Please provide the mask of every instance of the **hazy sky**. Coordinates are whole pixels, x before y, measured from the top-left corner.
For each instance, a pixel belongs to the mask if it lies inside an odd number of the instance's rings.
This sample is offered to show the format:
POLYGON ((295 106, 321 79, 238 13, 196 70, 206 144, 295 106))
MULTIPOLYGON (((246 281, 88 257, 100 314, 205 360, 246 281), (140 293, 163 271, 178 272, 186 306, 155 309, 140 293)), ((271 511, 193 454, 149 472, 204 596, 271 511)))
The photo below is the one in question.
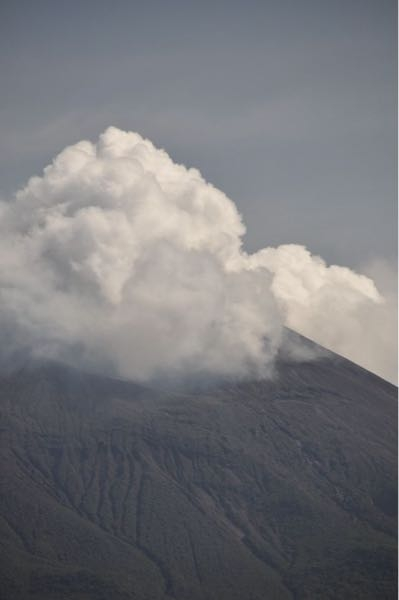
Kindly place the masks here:
POLYGON ((304 244, 327 260, 358 268, 375 258, 394 259, 396 252, 396 21, 395 0, 281 0, 206 2, 65 1, 2 1, 0 13, 1 99, 0 124, 0 187, 5 197, 33 174, 38 174, 59 150, 83 138, 95 139, 109 125, 137 131, 168 151, 175 161, 199 168, 207 180, 218 186, 235 201, 248 228, 246 242, 248 249, 290 242, 304 244))

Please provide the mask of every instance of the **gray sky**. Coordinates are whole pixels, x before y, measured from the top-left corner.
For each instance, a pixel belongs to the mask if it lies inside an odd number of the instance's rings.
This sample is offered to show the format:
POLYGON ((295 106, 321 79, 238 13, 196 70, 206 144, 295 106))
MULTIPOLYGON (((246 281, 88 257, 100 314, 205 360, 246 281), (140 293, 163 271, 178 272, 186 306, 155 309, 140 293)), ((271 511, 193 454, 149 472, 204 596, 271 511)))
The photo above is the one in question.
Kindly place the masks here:
POLYGON ((206 2, 71 1, 67 2, 3 0, 0 11, 1 100, 0 117, 0 188, 5 196, 42 168, 64 147, 83 138, 94 139, 108 124, 137 131, 168 151, 174 160, 200 169, 204 176, 234 199, 248 228, 246 243, 247 249, 290 242, 305 244, 328 261, 359 268, 374 258, 394 260, 396 253, 396 27, 397 21, 395 0, 282 0, 206 2))

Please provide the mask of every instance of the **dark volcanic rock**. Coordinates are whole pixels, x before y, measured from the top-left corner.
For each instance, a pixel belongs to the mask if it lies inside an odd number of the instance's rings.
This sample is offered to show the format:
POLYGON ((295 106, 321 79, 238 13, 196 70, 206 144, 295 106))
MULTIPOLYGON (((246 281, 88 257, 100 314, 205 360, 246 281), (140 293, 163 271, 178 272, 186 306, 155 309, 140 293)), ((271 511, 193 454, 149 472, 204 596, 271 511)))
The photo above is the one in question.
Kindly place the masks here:
POLYGON ((321 360, 305 363, 280 361, 274 381, 222 383, 194 392, 155 391, 127 382, 84 373, 56 365, 30 367, 1 378, 1 495, 0 518, 1 571, 0 596, 3 600, 130 599, 222 600, 309 599, 392 599, 396 597, 396 388, 347 361, 327 353, 321 360))

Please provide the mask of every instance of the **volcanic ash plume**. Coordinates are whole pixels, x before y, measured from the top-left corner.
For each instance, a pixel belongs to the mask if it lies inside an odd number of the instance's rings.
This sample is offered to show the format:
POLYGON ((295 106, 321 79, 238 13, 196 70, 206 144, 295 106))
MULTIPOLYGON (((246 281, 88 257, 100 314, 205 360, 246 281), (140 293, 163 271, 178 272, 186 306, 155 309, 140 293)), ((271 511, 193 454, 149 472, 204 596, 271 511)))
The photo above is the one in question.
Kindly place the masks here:
POLYGON ((372 280, 342 267, 328 266, 301 246, 291 245, 265 249, 251 256, 243 251, 241 242, 245 229, 234 203, 202 178, 198 171, 173 163, 169 156, 135 133, 108 128, 95 145, 85 140, 63 150, 40 177, 33 177, 11 202, 1 205, 0 246, 0 325, 3 337, 3 361, 20 352, 58 359, 140 380, 183 373, 265 377, 269 373, 280 342, 284 323, 339 351, 341 342, 360 332, 384 303, 372 280))

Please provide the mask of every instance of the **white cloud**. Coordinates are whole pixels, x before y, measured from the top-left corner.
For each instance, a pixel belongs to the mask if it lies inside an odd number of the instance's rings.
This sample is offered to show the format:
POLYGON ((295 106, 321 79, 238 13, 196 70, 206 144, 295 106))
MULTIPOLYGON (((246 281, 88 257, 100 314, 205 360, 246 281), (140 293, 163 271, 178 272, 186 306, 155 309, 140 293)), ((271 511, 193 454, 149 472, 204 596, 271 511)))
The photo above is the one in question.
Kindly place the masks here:
MULTIPOLYGON (((173 163, 169 156, 135 133, 108 128, 95 145, 85 140, 65 149, 39 177, 33 177, 13 201, 1 207, 0 322, 8 343, 3 355, 27 347, 34 355, 49 356, 108 370, 136 379, 145 379, 165 373, 200 372, 239 375, 267 375, 279 347, 283 323, 355 359, 357 343, 366 346, 362 329, 379 316, 384 301, 371 279, 341 267, 327 267, 320 258, 311 256, 304 247, 291 245, 265 249, 249 256, 240 247, 245 228, 235 206, 223 193, 204 181, 199 172, 173 163)), ((366 343, 384 343, 376 324, 366 343)))
POLYGON ((397 382, 397 347, 396 342, 397 320, 397 298, 395 282, 396 276, 393 268, 381 261, 375 263, 363 269, 378 282, 378 290, 372 278, 358 274, 347 268, 334 265, 328 266, 319 256, 313 256, 303 247, 295 245, 285 245, 277 248, 269 248, 262 250, 250 257, 252 265, 262 265, 273 273, 272 291, 278 303, 286 325, 338 353, 393 382, 397 382))

